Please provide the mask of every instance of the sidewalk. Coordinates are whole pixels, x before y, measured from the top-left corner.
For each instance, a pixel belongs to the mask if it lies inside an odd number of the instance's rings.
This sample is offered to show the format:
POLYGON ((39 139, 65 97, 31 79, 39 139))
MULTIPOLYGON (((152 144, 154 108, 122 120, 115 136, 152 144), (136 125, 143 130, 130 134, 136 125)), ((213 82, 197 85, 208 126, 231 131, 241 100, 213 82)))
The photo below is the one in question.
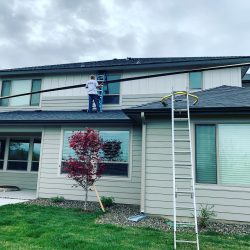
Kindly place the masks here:
POLYGON ((5 198, 0 198, 0 206, 11 204, 22 203, 28 201, 28 200, 13 199, 5 198))

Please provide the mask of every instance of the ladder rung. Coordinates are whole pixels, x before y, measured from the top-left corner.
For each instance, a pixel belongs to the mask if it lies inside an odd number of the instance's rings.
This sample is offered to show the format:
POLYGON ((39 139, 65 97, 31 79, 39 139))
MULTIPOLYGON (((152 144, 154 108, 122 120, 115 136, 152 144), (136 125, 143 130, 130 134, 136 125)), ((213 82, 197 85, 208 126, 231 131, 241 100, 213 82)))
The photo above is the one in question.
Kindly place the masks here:
POLYGON ((192 207, 180 206, 176 206, 176 209, 191 210, 194 210, 194 208, 192 207))
POLYGON ((174 120, 179 121, 188 121, 190 119, 186 118, 174 118, 174 120))
POLYGON ((176 190, 176 193, 191 194, 194 192, 190 190, 176 190))
POLYGON ((187 98, 183 99, 174 99, 175 102, 186 101, 187 101, 187 98))
POLYGON ((176 128, 173 130, 178 131, 189 131, 189 129, 187 128, 176 128))
POLYGON ((177 150, 179 151, 173 151, 176 153, 190 153, 190 151, 181 151, 177 150))
POLYGON ((174 109, 174 111, 180 112, 187 111, 189 110, 187 109, 174 109))
POLYGON ((192 179, 192 177, 182 176, 176 176, 175 179, 192 179))
POLYGON ((188 243, 195 244, 198 242, 196 241, 181 240, 176 240, 177 243, 188 243))
POLYGON ((191 227, 192 226, 193 227, 196 225, 194 223, 188 222, 176 222, 176 225, 189 225, 191 227))
POLYGON ((178 166, 192 166, 192 164, 190 163, 180 162, 176 162, 175 165, 178 166))
POLYGON ((181 142, 190 142, 190 140, 188 139, 174 139, 174 141, 181 142))

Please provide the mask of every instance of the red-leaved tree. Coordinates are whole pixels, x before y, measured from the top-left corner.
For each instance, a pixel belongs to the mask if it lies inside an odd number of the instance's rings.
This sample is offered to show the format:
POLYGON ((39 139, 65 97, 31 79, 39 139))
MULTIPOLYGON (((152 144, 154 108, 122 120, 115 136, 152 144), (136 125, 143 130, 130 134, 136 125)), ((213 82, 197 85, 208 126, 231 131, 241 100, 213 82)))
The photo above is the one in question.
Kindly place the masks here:
POLYGON ((68 173, 68 177, 72 179, 76 182, 76 186, 81 186, 85 191, 85 202, 84 209, 87 210, 88 192, 90 187, 94 184, 96 180, 100 178, 104 170, 103 160, 100 154, 103 147, 103 143, 98 131, 91 128, 87 128, 86 132, 81 132, 79 131, 74 133, 69 139, 69 146, 73 149, 75 153, 75 157, 69 157, 65 162, 65 169, 68 173))

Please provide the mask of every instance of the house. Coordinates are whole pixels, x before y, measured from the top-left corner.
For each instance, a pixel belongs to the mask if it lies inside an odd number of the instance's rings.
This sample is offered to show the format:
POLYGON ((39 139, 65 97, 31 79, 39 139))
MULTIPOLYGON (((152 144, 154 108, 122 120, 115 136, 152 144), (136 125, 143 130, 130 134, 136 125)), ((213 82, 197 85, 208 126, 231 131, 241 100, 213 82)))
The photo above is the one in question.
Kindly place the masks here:
MULTIPOLYGON (((72 181, 66 178, 63 163, 70 153, 68 138, 74 131, 83 130, 87 127, 98 129, 104 140, 120 140, 122 153, 115 159, 106 158, 106 172, 97 185, 100 194, 114 197, 116 202, 120 203, 141 205, 141 211, 148 213, 168 216, 173 214, 172 207, 171 119, 169 106, 165 107, 159 102, 160 98, 173 90, 186 90, 187 86, 199 96, 199 102, 195 106, 190 105, 196 185, 197 204, 213 204, 218 219, 250 222, 250 89, 242 87, 242 80, 249 67, 236 66, 241 63, 250 63, 250 57, 186 57, 184 58, 131 58, 102 61, 0 70, 1 95, 4 96, 39 90, 80 84, 86 82, 91 74, 107 74, 107 80, 197 68, 228 65, 236 65, 234 67, 153 78, 109 84, 105 86, 104 105, 104 113, 87 113, 87 94, 85 88, 75 88, 2 100, 0 110, 0 185, 16 185, 23 189, 34 190, 37 197, 47 198, 59 195, 71 200, 83 200, 83 191, 79 188, 72 187, 72 181)), ((91 192, 90 199, 95 200, 95 195, 91 192)), ((183 211, 183 217, 188 215, 183 211)), ((183 203, 188 203, 184 198, 183 203)))

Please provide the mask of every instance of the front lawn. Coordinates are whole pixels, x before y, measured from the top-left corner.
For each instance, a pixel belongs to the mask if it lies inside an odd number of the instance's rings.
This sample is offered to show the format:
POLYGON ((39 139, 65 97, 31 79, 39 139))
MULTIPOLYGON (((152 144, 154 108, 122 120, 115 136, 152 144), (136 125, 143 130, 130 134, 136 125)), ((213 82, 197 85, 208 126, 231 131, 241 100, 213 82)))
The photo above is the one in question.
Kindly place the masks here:
MULTIPOLYGON (((149 249, 155 250, 160 249, 172 249, 172 232, 167 232, 150 229, 126 227, 122 227, 111 225, 105 225, 95 224, 95 219, 101 214, 85 214, 76 209, 69 209, 53 207, 44 207, 33 205, 20 204, 18 205, 10 205, 0 207, 0 249, 26 250, 35 249, 44 249, 48 250, 53 249, 68 249, 73 250, 80 249, 97 250, 149 249)), ((223 249, 250 249, 250 235, 246 236, 226 236, 210 233, 204 233, 200 235, 201 249, 212 249, 216 250, 223 249)), ((195 249, 193 246, 183 245, 177 249, 195 249)))

